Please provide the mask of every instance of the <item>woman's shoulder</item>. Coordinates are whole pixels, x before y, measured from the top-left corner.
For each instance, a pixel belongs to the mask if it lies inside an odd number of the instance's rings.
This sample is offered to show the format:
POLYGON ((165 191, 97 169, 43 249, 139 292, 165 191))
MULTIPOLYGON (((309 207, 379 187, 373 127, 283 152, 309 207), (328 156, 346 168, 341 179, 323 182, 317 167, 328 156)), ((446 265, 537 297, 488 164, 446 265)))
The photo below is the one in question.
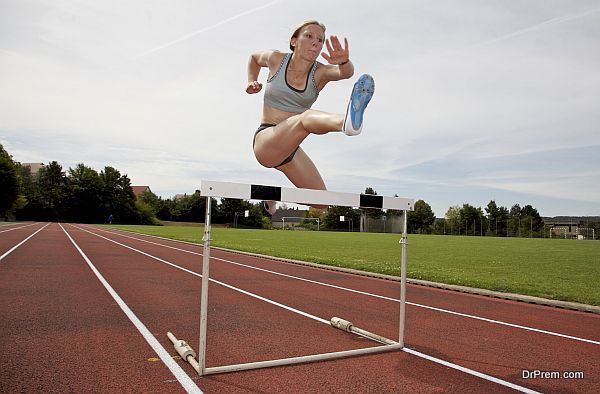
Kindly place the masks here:
POLYGON ((268 67, 270 71, 271 75, 272 75, 277 72, 283 62, 284 57, 288 54, 277 50, 269 50, 271 51, 267 51, 264 53, 268 53, 267 60, 268 67))
POLYGON ((269 58, 269 62, 274 64, 273 65, 279 66, 279 65, 283 59, 287 54, 286 52, 282 52, 278 50, 271 50, 270 53, 269 58))

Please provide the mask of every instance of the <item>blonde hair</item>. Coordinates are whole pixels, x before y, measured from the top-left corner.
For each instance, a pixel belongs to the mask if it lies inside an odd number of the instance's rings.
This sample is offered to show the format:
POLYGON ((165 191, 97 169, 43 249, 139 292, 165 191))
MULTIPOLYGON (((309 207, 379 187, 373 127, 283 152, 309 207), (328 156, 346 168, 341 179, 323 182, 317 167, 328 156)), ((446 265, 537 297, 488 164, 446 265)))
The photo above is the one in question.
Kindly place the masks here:
POLYGON ((322 28, 325 33, 326 29, 325 25, 315 20, 309 20, 304 22, 297 26, 292 35, 290 38, 290 45, 289 45, 291 50, 294 51, 294 48, 291 43, 292 38, 297 38, 300 34, 303 28, 309 25, 317 25, 322 28))

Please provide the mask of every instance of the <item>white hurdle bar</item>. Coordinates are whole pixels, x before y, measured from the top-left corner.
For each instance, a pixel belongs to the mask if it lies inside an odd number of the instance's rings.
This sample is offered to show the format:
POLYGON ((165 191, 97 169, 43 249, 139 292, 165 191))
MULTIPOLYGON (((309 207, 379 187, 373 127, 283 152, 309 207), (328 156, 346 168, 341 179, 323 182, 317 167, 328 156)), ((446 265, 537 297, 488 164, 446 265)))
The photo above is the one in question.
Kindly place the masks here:
POLYGON ((363 208, 376 208, 409 211, 413 210, 414 199, 373 195, 356 194, 309 189, 271 186, 211 181, 201 181, 201 195, 207 197, 231 198, 245 200, 268 200, 295 203, 306 205, 332 205, 363 208))
MULTIPOLYGON (((212 374, 319 361, 366 354, 370 354, 402 349, 404 345, 406 282, 407 246, 407 211, 413 211, 414 199, 334 192, 323 190, 319 190, 212 181, 202 180, 201 185, 201 195, 206 197, 206 211, 203 242, 203 256, 200 331, 198 359, 197 364, 191 353, 187 354, 187 358, 200 376, 212 374), (366 337, 384 344, 380 346, 289 358, 206 368, 207 323, 208 319, 208 299, 211 229, 211 197, 247 200, 268 200, 295 203, 306 205, 333 205, 357 208, 369 208, 392 209, 403 211, 403 231, 400 242, 402 248, 401 259, 401 278, 399 332, 399 338, 397 342, 379 336, 375 334, 366 337)), ((169 337, 177 349, 178 345, 174 336, 169 333, 169 337)), ((358 329, 353 329, 354 334, 358 331, 368 332, 358 329)))

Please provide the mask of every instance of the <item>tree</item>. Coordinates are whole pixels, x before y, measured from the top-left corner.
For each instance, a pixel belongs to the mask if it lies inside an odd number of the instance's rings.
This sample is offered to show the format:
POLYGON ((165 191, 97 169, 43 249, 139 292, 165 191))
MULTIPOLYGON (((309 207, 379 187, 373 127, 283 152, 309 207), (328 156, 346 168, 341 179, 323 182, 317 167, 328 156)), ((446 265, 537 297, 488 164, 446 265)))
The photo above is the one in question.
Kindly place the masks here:
POLYGON ((16 168, 11 156, 5 151, 3 146, 0 143, 0 216, 4 216, 17 200, 18 194, 18 181, 16 168))
POLYGON ((149 206, 152 210, 155 215, 159 212, 163 204, 162 199, 155 194, 149 190, 144 190, 137 198, 137 200, 149 206))
POLYGON ((514 204, 511 208, 509 212, 508 225, 507 235, 517 236, 521 236, 521 225, 520 221, 521 217, 521 208, 519 204, 514 204))
MULTIPOLYGON (((198 223, 203 221, 205 217, 206 204, 205 202, 206 198, 202 196, 199 190, 197 190, 191 195, 182 197, 177 199, 173 202, 170 210, 172 215, 172 220, 188 222, 196 222, 198 223)), ((216 200, 211 199, 211 219, 213 223, 220 223, 220 213, 217 207, 216 200)))
POLYGON ((521 210, 521 224, 523 228, 523 236, 527 236, 532 237, 535 235, 540 235, 543 228, 544 223, 537 210, 528 204, 524 206, 521 210))
POLYGON ((435 215, 432 210, 430 205, 423 200, 417 200, 414 205, 414 210, 408 212, 407 222, 408 228, 408 232, 413 233, 431 233, 432 226, 435 220, 435 215))
POLYGON ((498 207, 495 201, 491 200, 488 204, 485 210, 487 214, 488 226, 488 233, 497 236, 505 236, 507 228, 507 223, 509 212, 506 207, 498 207))
POLYGON ((137 199, 152 206, 154 214, 158 219, 163 220, 171 221, 176 220, 176 202, 170 199, 163 199, 155 195, 151 192, 143 192, 137 199), (145 200, 143 197, 147 193, 153 195, 156 199, 150 198, 149 200, 145 200))
POLYGON ((46 166, 41 168, 38 173, 36 181, 37 186, 36 189, 37 198, 40 203, 41 212, 45 218, 52 220, 58 220, 62 217, 66 192, 65 194, 66 177, 61 165, 57 161, 53 161, 46 166))
POLYGON ((448 230, 447 228, 446 230, 446 219, 444 218, 436 218, 432 226, 432 234, 441 235, 445 235, 448 230))
POLYGON ((452 235, 456 234, 460 234, 460 218, 461 210, 459 206, 451 206, 447 211, 445 215, 445 219, 447 224, 446 232, 452 235))
POLYGON ((68 211, 66 215, 70 220, 77 222, 92 223, 101 223, 107 218, 103 217, 101 208, 102 202, 101 198, 102 188, 101 182, 98 174, 95 170, 80 163, 74 168, 69 168, 68 183, 67 181, 69 200, 67 205, 68 211))
POLYGON ((509 215, 509 212, 507 208, 502 206, 498 209, 498 213, 497 222, 493 224, 496 225, 497 223, 497 235, 500 236, 507 236, 508 232, 508 227, 507 227, 509 215))
POLYGON ((237 213, 238 214, 242 213, 246 210, 243 206, 243 201, 239 199, 229 198, 222 198, 217 210, 213 215, 215 223, 229 223, 233 224, 237 213))
POLYGON ((265 224, 262 219, 265 218, 264 213, 262 202, 257 203, 253 204, 247 201, 243 201, 244 212, 245 210, 249 210, 249 217, 238 218, 238 224, 249 227, 256 228, 264 228, 265 224))
POLYGON ((116 223, 128 223, 139 222, 143 216, 139 216, 143 212, 144 222, 152 222, 153 212, 151 206, 136 206, 136 198, 131 187, 130 179, 125 175, 121 175, 119 171, 107 165, 99 175, 101 205, 98 214, 104 221, 109 215, 113 215, 116 223))
POLYGON ((263 201, 257 204, 253 204, 247 201, 243 200, 227 198, 223 198, 217 208, 214 216, 213 217, 215 223, 228 223, 233 224, 237 217, 237 224, 244 227, 261 228, 263 227, 263 216, 264 218, 263 201), (245 217, 245 211, 249 211, 249 216, 245 217))
POLYGON ((324 227, 330 230, 338 230, 347 231, 353 227, 359 230, 360 218, 361 215, 359 210, 351 209, 353 208, 342 206, 330 206, 327 210, 323 218, 323 223, 324 227), (344 222, 340 222, 340 216, 344 216, 344 222))
POLYGON ((19 200, 18 205, 16 208, 15 215, 18 220, 29 220, 34 218, 34 213, 38 208, 38 202, 36 198, 36 183, 33 176, 32 176, 30 167, 23 166, 19 163, 16 163, 16 167, 19 184, 19 200))
POLYGON ((484 216, 481 208, 476 208, 468 203, 464 203, 460 211, 460 230, 464 229, 466 235, 474 235, 481 234, 483 226, 483 220, 484 216))
POLYGON ((325 213, 326 215, 326 210, 312 207, 309 207, 308 211, 306 211, 305 216, 307 218, 317 218, 322 222, 324 221, 325 213))

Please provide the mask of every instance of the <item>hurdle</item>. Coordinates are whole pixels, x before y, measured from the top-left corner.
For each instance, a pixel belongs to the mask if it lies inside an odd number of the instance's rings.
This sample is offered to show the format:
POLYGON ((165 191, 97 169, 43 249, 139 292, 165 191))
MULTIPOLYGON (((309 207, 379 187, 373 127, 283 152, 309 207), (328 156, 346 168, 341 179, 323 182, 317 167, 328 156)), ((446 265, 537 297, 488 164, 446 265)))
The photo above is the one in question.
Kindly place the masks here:
POLYGON ((185 341, 179 340, 169 331, 167 335, 182 358, 190 363, 200 376, 221 373, 271 367, 304 363, 385 352, 395 350, 401 350, 404 346, 407 249, 407 212, 414 210, 414 199, 373 195, 357 194, 308 189, 201 180, 201 196, 206 197, 206 208, 203 240, 203 257, 198 361, 195 357, 195 353, 185 341), (401 247, 401 279, 398 342, 356 327, 350 322, 337 317, 330 318, 332 327, 370 339, 381 344, 377 346, 289 358, 210 367, 206 367, 207 328, 208 320, 208 297, 211 238, 211 198, 228 198, 244 200, 268 200, 306 205, 333 205, 357 208, 374 208, 399 210, 403 212, 403 228, 400 241, 401 247))

